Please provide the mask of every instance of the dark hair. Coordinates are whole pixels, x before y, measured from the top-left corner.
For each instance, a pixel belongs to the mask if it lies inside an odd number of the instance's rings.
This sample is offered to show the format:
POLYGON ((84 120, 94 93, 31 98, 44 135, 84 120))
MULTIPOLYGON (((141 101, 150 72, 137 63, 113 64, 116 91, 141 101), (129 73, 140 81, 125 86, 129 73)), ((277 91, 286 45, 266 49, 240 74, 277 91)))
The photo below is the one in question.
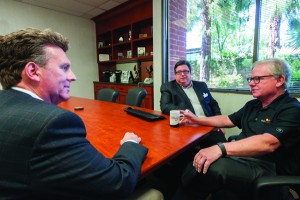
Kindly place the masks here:
POLYGON ((49 29, 41 30, 30 28, 18 31, 16 31, 4 36, 0 41, 0 82, 3 88, 3 89, 7 89, 18 84, 22 80, 21 74, 24 68, 28 62, 34 62, 43 67, 49 62, 44 50, 46 45, 52 45, 60 47, 65 53, 68 49, 69 43, 67 39, 60 34, 52 31, 49 29))
POLYGON ((189 69, 190 73, 191 71, 191 66, 189 62, 185 60, 181 60, 177 62, 174 67, 174 73, 176 73, 176 68, 181 65, 187 65, 189 69))

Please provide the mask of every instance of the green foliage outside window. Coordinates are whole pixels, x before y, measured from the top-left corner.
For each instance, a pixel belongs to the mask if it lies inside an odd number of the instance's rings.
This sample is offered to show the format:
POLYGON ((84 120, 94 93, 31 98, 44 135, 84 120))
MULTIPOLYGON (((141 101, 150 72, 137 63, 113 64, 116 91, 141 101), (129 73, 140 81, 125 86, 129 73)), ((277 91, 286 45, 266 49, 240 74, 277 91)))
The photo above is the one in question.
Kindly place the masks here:
MULTIPOLYGON (((256 5, 256 1, 250 0, 199 0, 186 0, 187 5, 186 28, 186 32, 197 31, 201 38, 197 47, 192 52, 187 46, 187 52, 186 59, 190 61, 193 67, 192 74, 193 79, 207 82, 210 88, 235 89, 249 89, 246 79, 251 73, 251 68, 254 60, 258 60, 275 57, 285 59, 291 66, 293 71, 293 75, 291 83, 291 91, 295 93, 300 93, 297 88, 300 87, 300 0, 262 0, 260 5, 256 5), (256 6, 260 6, 261 10, 259 24, 255 24, 256 10, 256 6), (259 40, 254 40, 256 31, 258 28, 258 35, 259 40), (258 51, 258 55, 253 53, 258 51)), ((169 57, 174 57, 174 55, 169 55, 169 57)), ((173 3, 169 0, 169 4, 173 3)))

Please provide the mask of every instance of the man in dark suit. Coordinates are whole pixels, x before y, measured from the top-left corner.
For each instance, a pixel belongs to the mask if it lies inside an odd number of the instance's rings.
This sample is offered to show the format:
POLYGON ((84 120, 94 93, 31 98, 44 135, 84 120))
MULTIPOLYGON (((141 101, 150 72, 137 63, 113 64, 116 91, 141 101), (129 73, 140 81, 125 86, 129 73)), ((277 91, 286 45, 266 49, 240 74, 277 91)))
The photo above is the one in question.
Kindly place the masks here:
MULTIPOLYGON (((0 93, 0 167, 0 199, 119 199, 129 197, 133 192, 137 183, 142 163, 147 153, 147 148, 140 145, 141 138, 133 133, 127 132, 120 142, 121 146, 117 153, 110 159, 106 158, 92 146, 86 138, 86 130, 83 122, 75 113, 59 108, 56 104, 69 99, 70 82, 77 80, 71 69, 71 63, 66 54, 68 47, 68 40, 61 35, 50 30, 26 29, 6 35, 0 42, 0 81, 4 90, 0 93)), ((154 191, 147 195, 159 200, 163 198, 158 191, 154 191)))
MULTIPOLYGON (((216 100, 212 96, 205 82, 195 81, 191 81, 191 66, 189 62, 185 60, 180 60, 174 65, 175 80, 162 84, 160 89, 161 93, 160 105, 161 111, 165 114, 170 114, 170 110, 186 110, 195 114, 198 116, 210 116, 221 115, 221 111, 216 100)), ((224 131, 221 127, 220 129, 212 131, 198 144, 193 148, 190 149, 172 161, 171 166, 166 166, 157 172, 159 178, 159 182, 168 182, 159 189, 162 191, 168 191, 163 193, 166 198, 170 196, 179 181, 176 174, 180 174, 186 164, 191 161, 200 148, 208 147, 220 141, 226 142, 224 131), (167 174, 164 179, 162 174, 167 174)))
MULTIPOLYGON (((160 89, 161 93, 161 97, 160 102, 161 111, 165 114, 170 114, 170 110, 186 110, 191 112, 198 116, 210 116, 221 115, 221 111, 217 102, 212 96, 205 82, 195 81, 191 81, 191 66, 189 62, 185 60, 180 60, 174 65, 175 80, 162 84, 160 89)), ((202 146, 205 147, 216 143, 213 141, 227 141, 223 133, 224 131, 223 129, 219 129, 216 131, 211 132, 209 137, 202 141, 202 146)))
POLYGON ((165 83, 161 87, 161 96, 160 103, 161 111, 165 114, 169 114, 171 110, 189 110, 198 116, 209 116, 220 115, 221 113, 220 109, 216 100, 211 95, 205 82, 195 81, 191 81, 191 66, 189 62, 185 60, 180 60, 175 64, 174 68, 175 76, 175 80, 165 83))

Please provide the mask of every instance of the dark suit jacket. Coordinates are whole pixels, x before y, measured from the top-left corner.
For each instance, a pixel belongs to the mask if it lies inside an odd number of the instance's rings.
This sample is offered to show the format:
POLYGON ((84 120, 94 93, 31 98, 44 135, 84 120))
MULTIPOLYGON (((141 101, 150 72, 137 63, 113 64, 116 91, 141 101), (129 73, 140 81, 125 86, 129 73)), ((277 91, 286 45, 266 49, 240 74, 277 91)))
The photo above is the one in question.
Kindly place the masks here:
POLYGON ((0 199, 115 199, 130 194, 134 189, 137 183, 142 163, 147 153, 147 148, 133 142, 125 142, 111 160, 106 158, 92 146, 86 138, 86 131, 83 121, 75 114, 59 107, 31 97, 30 95, 10 89, 0 92, 0 199))
MULTIPOLYGON (((171 109, 172 110, 183 110, 188 109, 194 113, 195 113, 194 109, 188 97, 181 87, 175 80, 162 84, 160 89, 161 93, 160 105, 161 111, 165 114, 169 114, 171 109)), ((192 81, 194 89, 201 105, 205 115, 208 116, 220 115, 221 113, 220 109, 216 100, 212 97, 205 82, 193 81, 192 81), (204 96, 205 93, 205 98, 204 96)))

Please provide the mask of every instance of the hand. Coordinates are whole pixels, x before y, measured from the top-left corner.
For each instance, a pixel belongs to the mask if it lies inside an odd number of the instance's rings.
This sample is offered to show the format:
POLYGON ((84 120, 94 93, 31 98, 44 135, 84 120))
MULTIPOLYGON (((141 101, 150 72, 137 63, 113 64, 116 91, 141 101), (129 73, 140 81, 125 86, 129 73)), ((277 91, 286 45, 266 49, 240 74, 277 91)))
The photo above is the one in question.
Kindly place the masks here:
POLYGON ((195 124, 197 120, 197 116, 192 113, 191 111, 187 110, 183 111, 185 110, 180 110, 181 117, 180 121, 180 125, 182 125, 195 124))
POLYGON ((123 138, 120 142, 121 145, 126 142, 129 141, 134 141, 139 144, 141 140, 141 138, 135 134, 131 132, 126 132, 123 138))
POLYGON ((225 128, 218 128, 217 131, 222 132, 224 135, 225 133, 225 128))
POLYGON ((220 149, 217 145, 213 145, 213 146, 206 148, 202 149, 196 154, 194 158, 193 165, 197 171, 200 173, 202 170, 204 175, 207 172, 210 165, 222 156, 222 153, 220 149))

